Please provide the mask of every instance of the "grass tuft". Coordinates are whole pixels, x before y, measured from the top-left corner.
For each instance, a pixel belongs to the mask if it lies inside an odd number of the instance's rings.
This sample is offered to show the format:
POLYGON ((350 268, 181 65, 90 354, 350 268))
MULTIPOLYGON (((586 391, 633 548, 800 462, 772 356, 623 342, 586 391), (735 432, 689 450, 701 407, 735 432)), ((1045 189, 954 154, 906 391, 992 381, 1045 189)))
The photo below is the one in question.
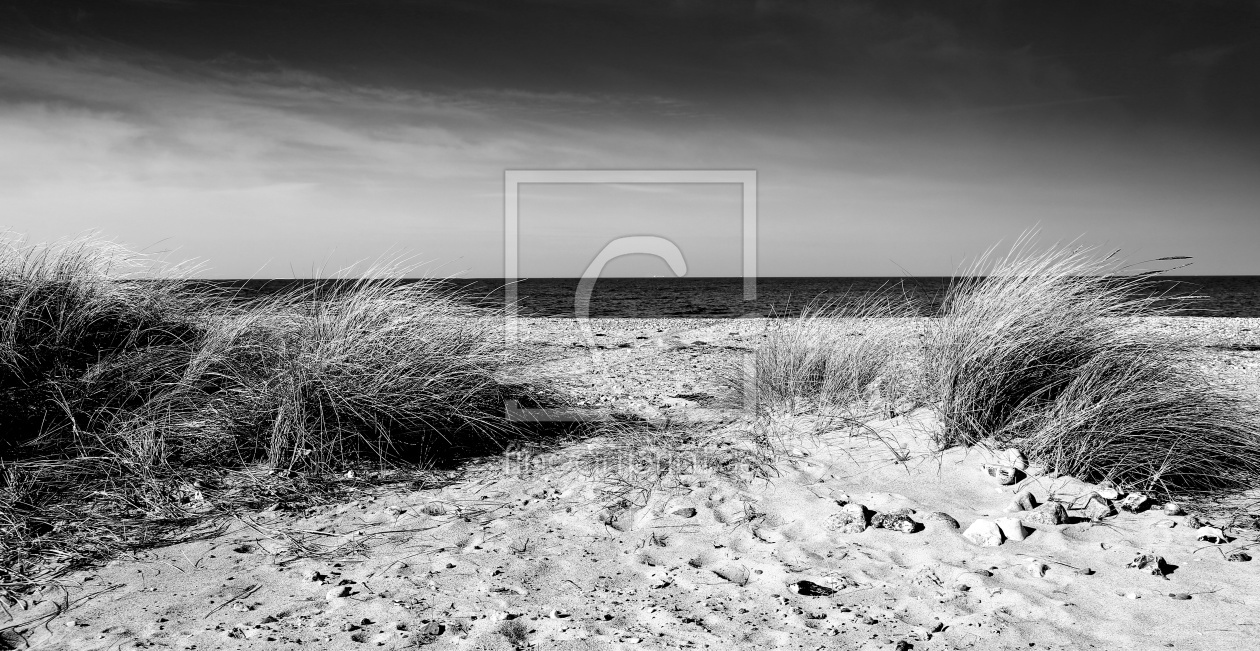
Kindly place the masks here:
POLYGON ((1039 252, 1030 237, 1024 237, 1003 257, 985 256, 952 286, 926 341, 925 384, 938 405, 942 421, 941 443, 971 445, 986 441, 1021 445, 1030 456, 1058 470, 1092 480, 1109 479, 1125 486, 1170 492, 1203 491, 1251 486, 1260 475, 1260 421, 1253 403, 1209 376, 1195 357, 1196 342, 1174 333, 1143 327, 1134 318, 1174 314, 1177 305, 1152 288, 1149 274, 1131 272, 1129 267, 1090 248, 1053 248, 1039 252))
POLYGON ((312 284, 286 294, 247 300, 215 293, 189 279, 187 270, 94 238, 33 246, 11 237, 0 241, 0 416, 6 423, 0 441, 0 583, 12 586, 33 581, 42 563, 64 570, 132 549, 198 535, 192 525, 247 508, 313 499, 312 492, 336 490, 318 477, 353 467, 426 467, 493 448, 514 431, 503 410, 504 398, 528 398, 532 387, 509 378, 524 358, 505 344, 501 314, 467 305, 437 280, 399 281, 408 269, 383 265, 358 279, 312 284))

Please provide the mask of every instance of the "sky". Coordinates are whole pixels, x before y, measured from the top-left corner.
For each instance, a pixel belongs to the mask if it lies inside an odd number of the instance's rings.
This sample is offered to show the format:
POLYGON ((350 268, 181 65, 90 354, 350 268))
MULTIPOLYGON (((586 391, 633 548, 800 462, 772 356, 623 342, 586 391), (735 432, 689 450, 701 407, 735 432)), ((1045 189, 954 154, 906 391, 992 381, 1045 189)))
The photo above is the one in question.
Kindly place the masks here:
MULTIPOLYGON (((758 274, 769 276, 946 276, 983 251, 1037 227, 1041 239, 1120 248, 1135 261, 1174 254, 1195 257, 1188 274, 1260 274, 1260 2, 1163 0, 870 0, 866 1, 612 0, 0 0, 0 226, 38 242, 94 232, 144 251, 202 260, 206 277, 309 277, 384 258, 406 258, 424 275, 503 276, 505 169, 756 169, 758 274)), ((741 193, 735 185, 533 185, 520 190, 520 275, 578 277, 607 243, 625 236, 652 235, 672 240, 684 254, 690 277, 741 274, 741 193)), ((672 275, 661 259, 634 255, 610 263, 606 275, 672 275)))

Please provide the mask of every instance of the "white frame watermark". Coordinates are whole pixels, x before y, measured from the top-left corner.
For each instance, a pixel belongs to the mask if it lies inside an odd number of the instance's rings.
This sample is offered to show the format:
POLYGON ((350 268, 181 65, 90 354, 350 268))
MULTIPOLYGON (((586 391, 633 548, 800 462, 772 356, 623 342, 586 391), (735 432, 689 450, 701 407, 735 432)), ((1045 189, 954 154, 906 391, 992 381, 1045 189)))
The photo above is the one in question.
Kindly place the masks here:
MULTIPOLYGON (((756 300, 757 265, 757 170, 633 170, 517 169, 504 172, 504 262, 505 338, 508 346, 517 345, 517 310, 519 271, 519 219, 520 185, 525 184, 737 184, 741 186, 741 241, 743 300, 756 300)), ((686 274, 685 258, 679 248, 666 238, 640 235, 617 238, 605 246, 594 258, 582 276, 575 301, 575 316, 589 341, 593 343, 588 317, 590 293, 605 264, 618 256, 634 254, 650 254, 664 259, 678 277, 686 274)), ((509 418, 516 420, 571 420, 571 416, 546 413, 532 413, 539 410, 521 409, 518 405, 508 404, 509 418)), ((598 360, 596 347, 589 347, 598 360)))

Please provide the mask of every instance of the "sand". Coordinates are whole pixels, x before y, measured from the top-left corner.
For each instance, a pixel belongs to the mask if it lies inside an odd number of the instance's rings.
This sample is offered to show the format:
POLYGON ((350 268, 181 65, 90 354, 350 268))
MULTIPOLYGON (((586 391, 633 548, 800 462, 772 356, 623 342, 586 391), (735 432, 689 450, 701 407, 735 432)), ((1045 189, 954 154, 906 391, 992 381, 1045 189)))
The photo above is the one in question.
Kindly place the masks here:
MULTIPOLYGON (((590 405, 609 406, 692 428, 710 442, 707 454, 674 457, 652 483, 615 482, 644 476, 608 466, 647 460, 647 453, 615 456, 616 441, 586 441, 540 453, 482 460, 420 487, 362 488, 351 502, 295 512, 268 511, 230 520, 219 537, 157 549, 64 577, 62 584, 7 606, 7 624, 35 649, 338 649, 371 648, 552 649, 659 648, 1040 649, 1253 649, 1260 624, 1260 561, 1228 562, 1227 552, 1250 545, 1255 532, 1233 530, 1238 539, 1220 546, 1200 541, 1186 519, 1154 509, 1090 522, 1074 509, 1067 525, 1039 525, 1023 540, 981 548, 929 513, 946 512, 965 529, 978 520, 1020 516, 1004 510, 1020 491, 1075 506, 1094 488, 1069 477, 1031 477, 1002 487, 983 470, 993 454, 979 449, 933 450, 934 415, 923 409, 850 427, 806 417, 784 418, 760 428, 717 406, 714 371, 756 344, 765 325, 759 321, 601 320, 594 323, 597 364, 581 332, 568 320, 526 320, 521 341, 546 353, 537 370, 590 405), (912 533, 872 528, 849 534, 828 527, 848 503, 881 513, 904 509, 919 526, 912 533), (1164 558, 1166 577, 1126 566, 1143 552, 1164 558), (597 473, 588 464, 593 457, 606 462, 597 473)), ((1184 319, 1149 325, 1201 330, 1224 380, 1257 387, 1259 326, 1251 319, 1184 319)))

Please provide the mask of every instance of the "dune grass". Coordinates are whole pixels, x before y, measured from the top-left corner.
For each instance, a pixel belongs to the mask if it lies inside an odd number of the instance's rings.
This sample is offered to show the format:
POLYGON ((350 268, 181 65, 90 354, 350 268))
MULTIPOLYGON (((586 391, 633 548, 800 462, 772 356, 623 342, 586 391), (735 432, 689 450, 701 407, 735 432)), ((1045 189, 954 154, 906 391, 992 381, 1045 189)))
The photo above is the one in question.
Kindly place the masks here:
POLYGON ((756 412, 785 412, 850 410, 857 405, 875 408, 911 398, 914 388, 906 369, 907 353, 905 345, 915 327, 912 306, 905 300, 889 290, 866 297, 805 305, 796 317, 770 320, 763 338, 752 352, 722 373, 721 382, 728 392, 728 401, 756 412))
POLYGON ((1141 327, 1136 318, 1175 314, 1177 305, 1150 287, 1150 277, 1092 249, 1059 247, 1039 251, 1031 238, 1022 238, 1005 257, 985 256, 953 285, 925 343, 925 386, 937 404, 942 422, 941 443, 970 445, 985 442, 1019 445, 1029 456, 1059 471, 1092 480, 1109 479, 1127 487, 1178 493, 1250 486, 1260 477, 1260 424, 1254 404, 1208 375, 1195 358, 1196 342, 1172 332, 1141 327))
POLYGON ((93 238, 36 246, 8 237, 0 253, 0 445, 0 583, 22 582, 39 562, 60 559, 62 568, 104 558, 122 549, 191 536, 188 525, 243 508, 306 498, 329 485, 319 477, 354 467, 423 467, 495 446, 514 426, 504 418, 503 399, 528 397, 538 389, 509 379, 523 352, 506 346, 500 314, 466 305, 436 281, 398 281, 404 270, 385 266, 351 280, 253 300, 234 300, 189 280, 186 267, 174 266, 93 238))

